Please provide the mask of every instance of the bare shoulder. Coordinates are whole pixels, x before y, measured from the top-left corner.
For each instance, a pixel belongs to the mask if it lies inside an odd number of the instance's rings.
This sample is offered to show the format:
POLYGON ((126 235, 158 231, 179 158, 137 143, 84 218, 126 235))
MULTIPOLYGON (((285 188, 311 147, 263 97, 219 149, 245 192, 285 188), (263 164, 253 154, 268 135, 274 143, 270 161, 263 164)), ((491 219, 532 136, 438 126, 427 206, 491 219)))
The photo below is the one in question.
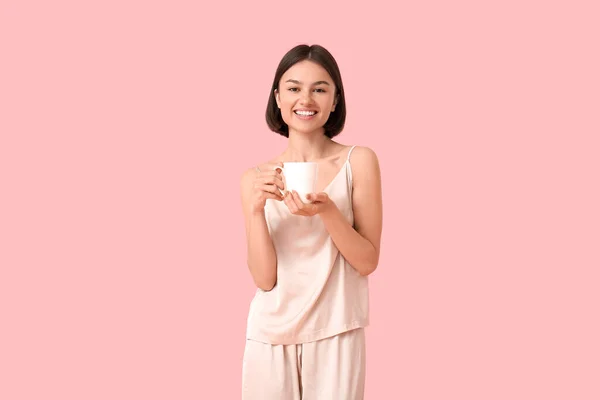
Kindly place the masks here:
POLYGON ((244 170, 242 173, 240 181, 240 186, 241 184, 242 189, 246 187, 254 180, 258 172, 255 166, 244 170))
POLYGON ((364 146, 357 146, 352 151, 351 158, 353 163, 354 161, 361 162, 378 162, 377 157, 378 159, 376 152, 372 148, 364 146))
POLYGON ((379 177, 380 171, 379 160, 377 154, 372 148, 364 146, 356 146, 352 152, 350 158, 350 162, 354 176, 363 177, 379 177))

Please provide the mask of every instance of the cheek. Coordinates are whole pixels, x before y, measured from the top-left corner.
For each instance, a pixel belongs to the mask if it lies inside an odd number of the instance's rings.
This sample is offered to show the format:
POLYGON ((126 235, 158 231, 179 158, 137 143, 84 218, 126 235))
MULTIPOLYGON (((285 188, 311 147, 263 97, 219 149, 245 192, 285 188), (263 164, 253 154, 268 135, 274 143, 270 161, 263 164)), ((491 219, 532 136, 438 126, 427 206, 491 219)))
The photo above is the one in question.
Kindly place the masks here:
POLYGON ((291 99, 287 96, 280 96, 280 101, 279 103, 282 110, 289 110, 292 106, 294 102, 293 103, 293 99, 291 99))
POLYGON ((279 106, 280 104, 280 109, 282 116, 284 119, 292 114, 292 110, 294 106, 294 102, 289 100, 289 98, 282 97, 281 96, 279 106))
POLYGON ((319 105, 320 109, 325 110, 329 110, 332 108, 333 104, 333 98, 329 96, 326 97, 324 96, 318 100, 319 105))

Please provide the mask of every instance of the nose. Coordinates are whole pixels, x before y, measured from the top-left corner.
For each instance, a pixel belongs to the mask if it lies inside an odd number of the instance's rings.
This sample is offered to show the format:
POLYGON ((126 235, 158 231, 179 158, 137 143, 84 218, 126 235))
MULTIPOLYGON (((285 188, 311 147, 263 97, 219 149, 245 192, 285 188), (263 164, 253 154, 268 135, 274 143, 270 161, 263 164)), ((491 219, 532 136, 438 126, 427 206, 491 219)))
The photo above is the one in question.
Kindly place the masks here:
POLYGON ((312 102, 312 94, 310 90, 308 91, 304 91, 302 92, 300 100, 301 104, 306 105, 311 104, 312 102))

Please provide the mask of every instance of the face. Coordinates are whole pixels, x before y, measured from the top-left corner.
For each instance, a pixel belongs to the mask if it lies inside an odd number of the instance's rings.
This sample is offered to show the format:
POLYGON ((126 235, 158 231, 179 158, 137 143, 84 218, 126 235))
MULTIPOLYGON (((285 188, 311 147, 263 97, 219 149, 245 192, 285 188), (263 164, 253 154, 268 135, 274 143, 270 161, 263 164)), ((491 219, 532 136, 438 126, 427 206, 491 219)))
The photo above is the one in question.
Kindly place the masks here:
POLYGON ((332 79, 324 68, 312 61, 306 60, 294 65, 284 73, 279 83, 279 90, 275 90, 275 97, 283 119, 290 129, 302 133, 322 132, 322 128, 328 119, 331 112, 335 111, 336 99, 336 89, 332 79))

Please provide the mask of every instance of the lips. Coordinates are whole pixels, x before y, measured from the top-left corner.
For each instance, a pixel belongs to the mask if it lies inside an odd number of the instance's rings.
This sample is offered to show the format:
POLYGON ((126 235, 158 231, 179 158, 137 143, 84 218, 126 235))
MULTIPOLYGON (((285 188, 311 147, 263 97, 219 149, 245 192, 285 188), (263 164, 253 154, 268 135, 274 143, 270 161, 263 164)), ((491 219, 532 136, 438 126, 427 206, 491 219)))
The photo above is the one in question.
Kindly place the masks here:
POLYGON ((300 116, 307 117, 313 116, 317 114, 317 111, 313 110, 294 110, 294 112, 295 114, 300 116))

